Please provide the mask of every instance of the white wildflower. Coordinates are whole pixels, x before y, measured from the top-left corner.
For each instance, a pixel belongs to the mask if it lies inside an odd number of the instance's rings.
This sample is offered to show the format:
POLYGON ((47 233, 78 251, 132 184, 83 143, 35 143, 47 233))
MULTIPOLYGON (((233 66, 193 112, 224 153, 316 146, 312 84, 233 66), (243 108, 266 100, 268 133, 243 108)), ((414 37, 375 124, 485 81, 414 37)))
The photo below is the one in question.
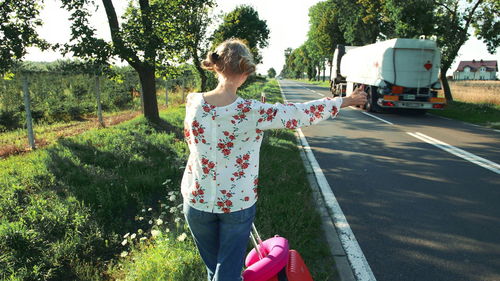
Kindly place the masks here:
POLYGON ((143 230, 142 229, 138 229, 137 232, 140 236, 143 232, 143 230))
POLYGON ((139 219, 141 222, 144 218, 145 217, 139 217, 139 219))
POLYGON ((166 233, 170 232, 170 230, 171 229, 167 228, 165 230, 166 233))
POLYGON ((147 239, 146 237, 141 237, 140 239, 140 243, 141 242, 147 239))
POLYGON ((135 239, 136 238, 136 234, 134 232, 130 237, 131 239, 135 239))
POLYGON ((150 224, 153 224, 153 221, 151 220, 150 219, 148 223, 150 224))
POLYGON ((140 211, 142 212, 145 212, 146 210, 144 208, 140 211))
POLYGON ((130 233, 126 233, 123 237, 123 238, 127 238, 128 237, 130 233))
POLYGON ((127 240, 128 239, 123 240, 121 243, 124 247, 126 245, 128 241, 127 240))
POLYGON ((169 198, 169 200, 173 202, 174 201, 176 200, 176 196, 175 195, 171 195, 169 198))
POLYGON ((171 213, 175 213, 177 209, 175 207, 171 207, 169 211, 171 213))
POLYGON ((171 191, 169 192, 168 193, 169 196, 174 194, 174 191, 171 191))
POLYGON ((128 253, 127 251, 123 251, 120 255, 121 257, 125 257, 129 254, 128 253))
POLYGON ((187 238, 187 237, 186 233, 182 233, 178 238, 177 236, 177 240, 182 242, 183 241, 187 238))
POLYGON ((155 237, 159 235, 160 233, 160 231, 156 230, 152 230, 151 233, 153 237, 155 237))
POLYGON ((161 219, 157 219, 156 223, 157 225, 161 225, 163 222, 163 220, 161 219))
POLYGON ((152 208, 148 208, 148 211, 152 211, 152 208))
POLYGON ((174 221, 177 223, 181 220, 178 216, 177 219, 176 217, 174 221))

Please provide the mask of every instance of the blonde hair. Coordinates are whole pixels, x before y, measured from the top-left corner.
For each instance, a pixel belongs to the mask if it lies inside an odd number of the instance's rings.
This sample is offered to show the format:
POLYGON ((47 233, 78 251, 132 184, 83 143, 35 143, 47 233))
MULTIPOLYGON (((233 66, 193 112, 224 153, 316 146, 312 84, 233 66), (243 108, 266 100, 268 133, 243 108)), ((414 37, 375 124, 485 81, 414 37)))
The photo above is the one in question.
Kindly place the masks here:
POLYGON ((231 38, 218 45, 213 52, 209 52, 206 58, 202 63, 202 67, 210 71, 217 71, 226 75, 245 74, 252 74, 256 69, 251 52, 244 40, 235 38, 231 38))

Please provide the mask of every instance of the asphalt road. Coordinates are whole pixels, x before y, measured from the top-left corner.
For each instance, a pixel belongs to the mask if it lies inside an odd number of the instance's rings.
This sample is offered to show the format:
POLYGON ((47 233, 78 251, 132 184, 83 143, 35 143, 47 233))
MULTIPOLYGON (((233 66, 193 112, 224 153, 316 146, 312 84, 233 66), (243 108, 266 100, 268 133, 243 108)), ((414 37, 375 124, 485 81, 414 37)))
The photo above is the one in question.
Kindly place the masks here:
MULTIPOLYGON (((387 123, 366 114, 362 110, 348 107, 342 109, 336 119, 330 119, 313 126, 301 128, 318 161, 375 276, 378 281, 413 280, 489 280, 500 280, 500 174, 494 172, 415 137, 416 132, 500 164, 500 132, 428 114, 422 116, 396 113, 371 114, 393 124, 387 123)), ((288 102, 302 102, 330 95, 329 89, 287 80, 279 80, 288 102)))

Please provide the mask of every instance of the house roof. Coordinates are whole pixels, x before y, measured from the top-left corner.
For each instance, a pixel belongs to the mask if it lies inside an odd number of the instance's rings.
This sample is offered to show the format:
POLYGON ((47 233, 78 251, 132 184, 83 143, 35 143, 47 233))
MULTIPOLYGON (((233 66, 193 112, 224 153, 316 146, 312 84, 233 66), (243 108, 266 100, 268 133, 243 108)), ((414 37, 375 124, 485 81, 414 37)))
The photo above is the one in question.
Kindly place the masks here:
POLYGON ((472 72, 474 72, 478 69, 483 66, 485 66, 487 71, 498 71, 498 65, 496 60, 492 60, 488 61, 484 60, 474 60, 470 61, 461 61, 455 71, 463 71, 466 66, 470 67, 472 72))

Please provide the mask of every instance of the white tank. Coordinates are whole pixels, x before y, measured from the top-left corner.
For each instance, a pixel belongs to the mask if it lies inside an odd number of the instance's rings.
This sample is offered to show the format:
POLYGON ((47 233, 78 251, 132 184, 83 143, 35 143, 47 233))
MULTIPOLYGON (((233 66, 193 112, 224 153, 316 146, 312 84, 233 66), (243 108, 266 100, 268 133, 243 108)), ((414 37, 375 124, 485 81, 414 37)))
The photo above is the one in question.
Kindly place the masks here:
POLYGON ((440 67, 440 51, 435 41, 419 39, 404 39, 398 38, 351 49, 346 48, 346 54, 341 58, 340 71, 342 76, 345 77, 347 82, 360 83, 368 85, 378 86, 383 80, 395 85, 411 88, 429 87, 437 81, 440 67))

